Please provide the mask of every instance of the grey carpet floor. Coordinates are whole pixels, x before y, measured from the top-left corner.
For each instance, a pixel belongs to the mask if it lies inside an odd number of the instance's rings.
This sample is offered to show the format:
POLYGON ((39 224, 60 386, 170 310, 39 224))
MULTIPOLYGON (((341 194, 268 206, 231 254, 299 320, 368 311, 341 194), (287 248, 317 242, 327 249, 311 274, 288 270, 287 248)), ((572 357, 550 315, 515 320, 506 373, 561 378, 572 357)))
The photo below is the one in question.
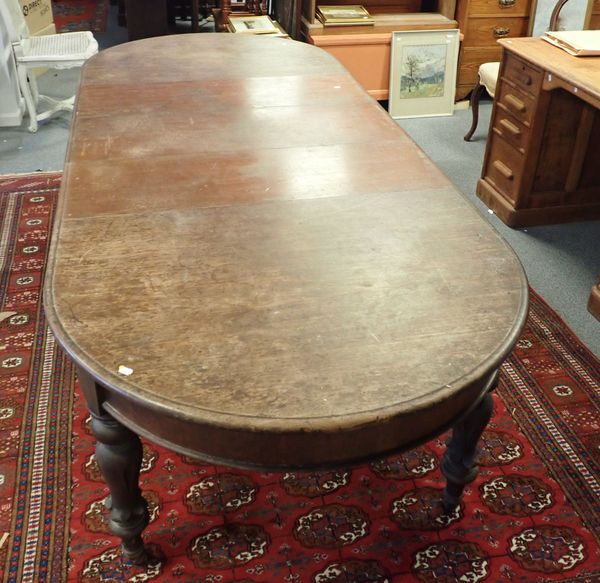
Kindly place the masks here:
MULTIPOLYGON (((587 312, 586 306, 590 291, 600 273, 600 221, 527 228, 518 230, 508 228, 482 204, 475 194, 475 186, 481 170, 491 106, 490 102, 482 104, 479 127, 473 142, 465 143, 462 137, 470 124, 470 110, 458 110, 451 116, 399 120, 399 124, 475 206, 514 248, 524 267, 531 285, 559 314, 593 353, 600 358, 600 323, 587 312)), ((18 128, 0 128, 0 174, 22 173, 63 169, 71 116, 65 113, 43 123, 36 134, 29 134, 25 122, 18 128)), ((58 97, 74 90, 78 81, 78 72, 73 69, 46 73, 39 81, 42 92, 58 97)), ((113 6, 108 32, 98 36, 101 49, 125 41, 124 29, 117 27, 113 6)))

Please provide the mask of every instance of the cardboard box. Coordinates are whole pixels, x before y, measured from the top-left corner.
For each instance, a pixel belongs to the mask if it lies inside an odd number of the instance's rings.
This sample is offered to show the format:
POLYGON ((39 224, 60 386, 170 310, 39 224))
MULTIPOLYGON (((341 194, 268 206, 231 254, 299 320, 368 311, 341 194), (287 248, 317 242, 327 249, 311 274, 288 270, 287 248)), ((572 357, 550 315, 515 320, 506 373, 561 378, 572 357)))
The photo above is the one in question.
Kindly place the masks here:
POLYGON ((53 24, 53 15, 52 11, 51 0, 19 0, 20 5, 26 22, 31 35, 36 35, 41 31, 48 29, 49 26, 53 24))
MULTIPOLYGON (((56 34, 56 29, 53 20, 53 15, 51 5, 51 0, 19 0, 29 31, 30 35, 37 36, 52 34, 56 34)), ((38 68, 33 70, 37 78, 48 70, 45 68, 38 68)))
POLYGON ((48 26, 41 29, 36 32, 35 35, 38 36, 51 34, 55 34, 56 32, 56 28, 54 23, 52 23, 48 25, 48 26))

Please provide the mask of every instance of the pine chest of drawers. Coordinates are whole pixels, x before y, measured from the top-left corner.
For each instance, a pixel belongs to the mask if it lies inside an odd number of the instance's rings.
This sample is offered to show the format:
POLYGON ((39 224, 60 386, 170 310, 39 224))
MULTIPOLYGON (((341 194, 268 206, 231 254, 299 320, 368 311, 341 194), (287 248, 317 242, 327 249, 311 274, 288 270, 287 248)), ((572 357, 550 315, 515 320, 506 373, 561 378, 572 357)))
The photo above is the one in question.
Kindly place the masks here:
POLYGON ((587 28, 596 30, 600 28, 600 0, 590 0, 588 7, 587 24, 587 28))
POLYGON ((476 81, 479 67, 482 63, 487 62, 499 61, 501 57, 501 48, 497 43, 497 39, 506 38, 528 36, 533 0, 457 0, 456 19, 464 36, 459 55, 459 64, 456 96, 457 100, 464 99, 472 89, 476 81))

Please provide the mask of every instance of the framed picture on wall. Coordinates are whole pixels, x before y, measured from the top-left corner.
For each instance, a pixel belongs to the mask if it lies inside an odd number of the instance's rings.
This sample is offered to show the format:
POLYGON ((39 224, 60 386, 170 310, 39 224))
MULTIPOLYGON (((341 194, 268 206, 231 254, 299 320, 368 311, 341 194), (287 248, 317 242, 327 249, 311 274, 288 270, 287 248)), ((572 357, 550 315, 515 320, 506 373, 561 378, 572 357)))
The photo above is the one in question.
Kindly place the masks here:
POLYGON ((390 81, 388 110, 392 118, 452 115, 454 106, 459 40, 459 29, 443 30, 402 31, 392 32, 390 81))

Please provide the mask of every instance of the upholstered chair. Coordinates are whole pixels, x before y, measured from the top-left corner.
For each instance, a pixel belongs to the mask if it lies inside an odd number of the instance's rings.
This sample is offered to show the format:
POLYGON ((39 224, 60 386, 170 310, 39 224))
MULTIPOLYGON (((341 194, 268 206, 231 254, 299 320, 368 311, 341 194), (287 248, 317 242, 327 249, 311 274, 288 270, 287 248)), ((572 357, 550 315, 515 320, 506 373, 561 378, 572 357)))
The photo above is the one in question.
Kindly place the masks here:
MULTIPOLYGON (((472 112, 472 125, 464 137, 464 141, 469 141, 476 130, 478 122, 479 102, 482 95, 486 91, 494 99, 495 90, 500 66, 500 62, 489 62, 481 64, 478 73, 478 79, 476 84, 472 91, 470 99, 470 104, 472 112)), ((553 31, 558 30, 558 23, 561 10, 569 0, 558 0, 551 14, 548 30, 553 31)))
POLYGON ((485 90, 493 99, 495 94, 495 90, 499 73, 500 62, 488 62, 481 65, 478 72, 478 80, 472 91, 470 99, 470 105, 472 112, 472 124, 468 132, 463 139, 469 142, 476 129, 478 123, 479 101, 485 90))

